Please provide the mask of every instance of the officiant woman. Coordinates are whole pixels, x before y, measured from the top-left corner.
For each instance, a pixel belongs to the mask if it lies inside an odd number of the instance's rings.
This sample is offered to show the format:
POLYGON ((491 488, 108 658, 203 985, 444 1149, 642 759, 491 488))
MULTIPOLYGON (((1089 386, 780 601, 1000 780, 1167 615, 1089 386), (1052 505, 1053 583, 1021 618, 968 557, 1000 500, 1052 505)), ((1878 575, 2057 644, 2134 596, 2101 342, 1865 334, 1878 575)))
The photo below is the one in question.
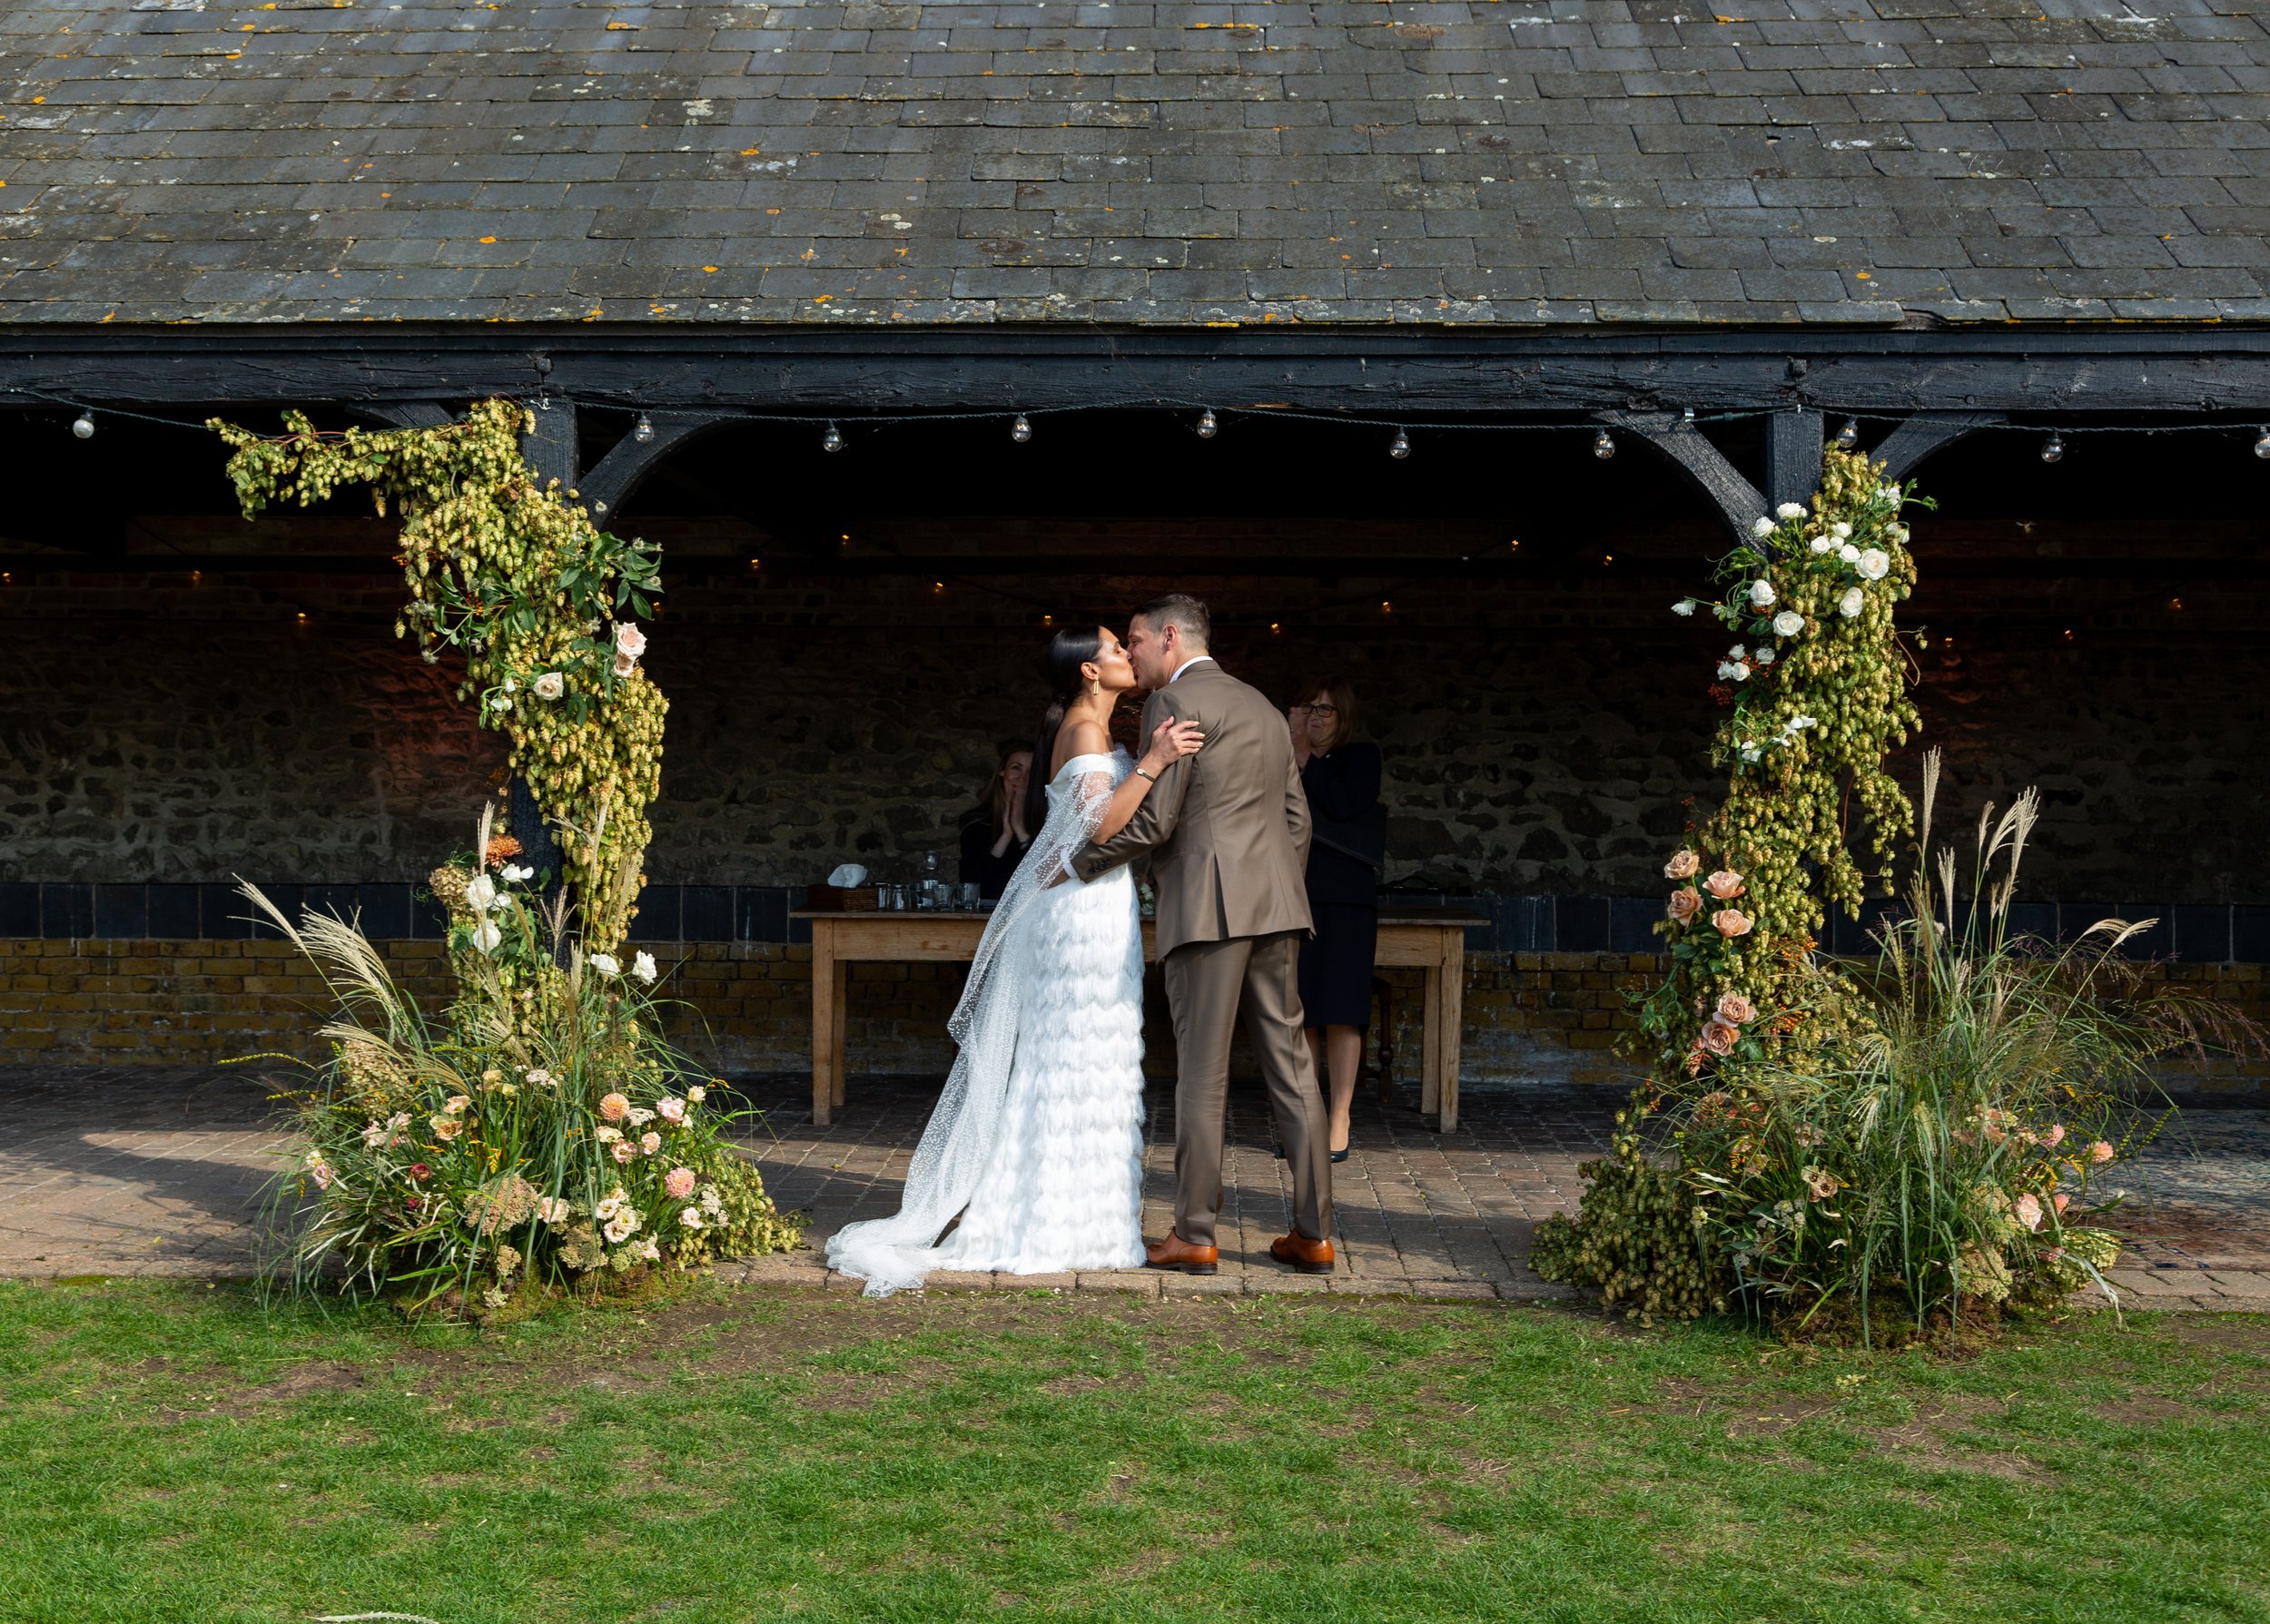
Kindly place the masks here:
POLYGON ((1026 825, 1027 786, 1033 757, 1031 746, 1009 741, 1001 746, 1000 761, 982 802, 967 816, 961 832, 961 862, 958 877, 962 883, 977 882, 981 899, 997 901, 1031 845, 1032 832, 1026 825))
POLYGON ((1302 945, 1298 973, 1308 1037, 1327 1088, 1331 1160, 1345 1161, 1350 1138, 1350 1109, 1371 1010, 1379 878, 1384 864, 1385 810, 1381 802, 1381 755, 1376 745, 1356 740, 1356 696, 1347 678, 1330 674, 1306 684, 1287 715, 1314 825, 1305 881, 1316 934, 1302 945))

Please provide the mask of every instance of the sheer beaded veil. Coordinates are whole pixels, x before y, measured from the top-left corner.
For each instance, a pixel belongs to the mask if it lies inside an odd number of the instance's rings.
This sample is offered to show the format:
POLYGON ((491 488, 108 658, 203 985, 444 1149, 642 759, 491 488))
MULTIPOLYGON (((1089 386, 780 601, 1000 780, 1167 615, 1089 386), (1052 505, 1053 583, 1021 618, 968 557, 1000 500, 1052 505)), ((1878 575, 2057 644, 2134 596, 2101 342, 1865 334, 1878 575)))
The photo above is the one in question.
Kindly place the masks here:
POLYGON ((929 1270, 949 1265, 938 1256, 941 1234, 970 1204, 1002 1138, 1003 1108, 1017 1056, 1021 1011, 1030 1005, 1030 978, 1048 971, 1018 949, 1040 916, 1086 888, 1069 868, 1070 860, 1091 841, 1115 788, 1133 764, 1123 751, 1109 754, 1082 754, 1069 759, 1048 785, 1049 814, 988 920, 948 1029, 959 1049, 941 1097, 911 1159, 899 1211, 892 1217, 846 1225, 826 1245, 831 1266, 865 1281, 865 1294, 878 1296, 919 1286, 929 1270))

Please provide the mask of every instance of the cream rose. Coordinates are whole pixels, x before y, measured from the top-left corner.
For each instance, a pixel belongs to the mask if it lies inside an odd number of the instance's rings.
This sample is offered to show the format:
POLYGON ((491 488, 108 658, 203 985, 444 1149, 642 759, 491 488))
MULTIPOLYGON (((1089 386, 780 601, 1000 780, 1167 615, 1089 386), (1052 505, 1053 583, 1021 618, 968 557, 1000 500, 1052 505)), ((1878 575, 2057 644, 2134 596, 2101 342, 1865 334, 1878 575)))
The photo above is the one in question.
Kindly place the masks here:
POLYGON ((1860 552, 1854 566, 1857 572, 1863 579, 1871 581, 1882 579, 1888 571, 1890 564, 1890 556, 1880 549, 1871 547, 1860 552))
POLYGON ((1690 888, 1682 887, 1671 893, 1666 909, 1667 916, 1675 922, 1684 924, 1692 920, 1700 910, 1701 901, 1697 893, 1690 888))
POLYGON ((1673 854, 1663 871, 1665 878, 1677 881, 1692 878, 1699 870, 1700 861, 1696 852, 1690 849, 1683 849, 1673 854))
POLYGON ((1742 895, 1744 888, 1740 875, 1729 870, 1721 870, 1712 872, 1702 883, 1711 896, 1720 901, 1730 901, 1742 895))
POLYGON ((1748 934, 1752 930, 1754 922, 1752 918, 1736 910, 1729 909, 1717 911, 1712 917, 1712 922, 1723 937, 1733 938, 1748 934))
POLYGON ((1732 1053, 1738 1035, 1734 1029, 1716 1020, 1712 1020, 1703 1026, 1698 1038, 1699 1046, 1706 1051, 1715 1056, 1723 1057, 1732 1053))
POLYGON ((1737 1026, 1744 1025, 1756 1018, 1755 1007, 1747 997, 1738 992, 1730 991, 1722 995, 1716 1005, 1716 1018, 1728 1024, 1737 1026))
POLYGON ((643 655, 647 646, 647 639, 638 626, 632 623, 626 622, 616 625, 614 645, 617 654, 626 655, 635 660, 643 655))
POLYGON ((1848 589, 1841 596, 1838 605, 1841 615, 1847 618, 1858 617, 1865 606, 1865 597, 1861 587, 1854 586, 1848 589))
POLYGON ((1803 631, 1805 625, 1804 616, 1794 610, 1784 609, 1775 615, 1772 623, 1772 629, 1776 635, 1786 639, 1794 637, 1803 631))
POLYGON ((547 672, 537 676, 532 685, 533 691, 538 698, 547 701, 557 701, 564 695, 565 679, 562 674, 556 672, 547 672))

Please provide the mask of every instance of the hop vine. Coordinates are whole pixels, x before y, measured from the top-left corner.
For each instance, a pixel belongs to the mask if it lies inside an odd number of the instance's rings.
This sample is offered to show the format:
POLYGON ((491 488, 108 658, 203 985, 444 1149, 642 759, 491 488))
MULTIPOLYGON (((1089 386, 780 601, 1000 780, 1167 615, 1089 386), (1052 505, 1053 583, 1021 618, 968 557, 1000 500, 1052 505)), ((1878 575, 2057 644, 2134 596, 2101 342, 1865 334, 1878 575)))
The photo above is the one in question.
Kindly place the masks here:
POLYGON ((608 951, 625 937, 645 878, 640 866, 652 832, 647 812, 657 794, 666 700, 639 664, 657 586, 658 548, 597 529, 572 490, 536 477, 519 448, 533 415, 516 402, 493 399, 475 405, 461 421, 429 428, 321 432, 302 413, 286 412, 284 434, 270 438, 215 418, 209 424, 232 450, 226 468, 248 519, 275 503, 320 504, 345 487, 368 487, 379 515, 398 514, 408 603, 394 632, 415 638, 429 664, 450 648, 467 661, 459 697, 477 703, 479 724, 508 736, 510 767, 527 782, 544 817, 559 829, 564 879, 573 890, 588 950, 608 951))
POLYGON ((1730 773, 1725 798, 1664 866, 1673 887, 1657 931, 1668 940, 1671 973, 1641 1014, 1658 1084, 1670 1085, 1722 1060, 1815 1047, 1843 1020, 1836 977, 1821 975, 1811 956, 1831 904, 1859 912, 1868 876, 1853 855, 1856 818, 1866 822, 1870 848, 1880 860, 1914 826, 1910 803, 1881 763, 1920 723, 1908 693, 1910 665, 1895 625, 1896 606, 1910 595, 1916 576, 1902 508, 1929 505, 1860 454, 1831 447, 1824 455, 1821 485, 1811 504, 1785 503, 1717 566, 1722 600, 1673 605, 1682 615, 1706 610, 1737 638, 1719 662, 1713 694, 1731 710, 1713 738, 1712 763, 1730 773))

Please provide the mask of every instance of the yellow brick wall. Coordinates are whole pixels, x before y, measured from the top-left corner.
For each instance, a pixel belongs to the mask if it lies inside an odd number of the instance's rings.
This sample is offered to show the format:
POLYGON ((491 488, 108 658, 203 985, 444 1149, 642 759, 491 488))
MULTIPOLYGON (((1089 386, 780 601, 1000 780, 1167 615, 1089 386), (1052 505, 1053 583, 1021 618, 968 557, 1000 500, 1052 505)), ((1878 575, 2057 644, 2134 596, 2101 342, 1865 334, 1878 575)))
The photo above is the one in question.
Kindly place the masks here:
MULTIPOLYGON (((332 1009, 323 981, 287 941, 126 941, 0 939, 0 1062, 184 1063, 278 1051, 314 1058, 313 1032, 332 1009)), ((1634 1023, 1629 1007, 1663 972, 1656 955, 1551 952, 1469 956, 1460 1070, 1468 1081, 1534 1078, 1585 1085, 1624 1086, 1636 1074, 1612 1047, 1634 1023)), ((810 949, 767 943, 697 943, 652 949, 666 968, 676 1036, 696 1057, 725 1071, 796 1071, 809 1065, 810 949)), ((962 981, 956 964, 854 964, 847 1038, 854 1071, 936 1074, 951 1062, 943 1025, 962 981)), ((2166 966, 2162 972, 2270 1024, 2270 989, 2260 965, 2166 966)), ((1420 1060, 1421 981, 1417 971, 1390 970, 1397 1079, 1415 1083, 1420 1060)), ((430 1004, 446 998, 449 984, 439 943, 391 940, 379 944, 396 977, 430 1004)), ((2270 1064, 2224 1059, 2200 1066, 2178 1058, 2170 1081, 2195 1089, 2258 1088, 2270 1082, 2270 1064)), ((1147 995, 1146 1070, 1164 1077, 1173 1069, 1171 1034, 1154 969, 1147 995)))

